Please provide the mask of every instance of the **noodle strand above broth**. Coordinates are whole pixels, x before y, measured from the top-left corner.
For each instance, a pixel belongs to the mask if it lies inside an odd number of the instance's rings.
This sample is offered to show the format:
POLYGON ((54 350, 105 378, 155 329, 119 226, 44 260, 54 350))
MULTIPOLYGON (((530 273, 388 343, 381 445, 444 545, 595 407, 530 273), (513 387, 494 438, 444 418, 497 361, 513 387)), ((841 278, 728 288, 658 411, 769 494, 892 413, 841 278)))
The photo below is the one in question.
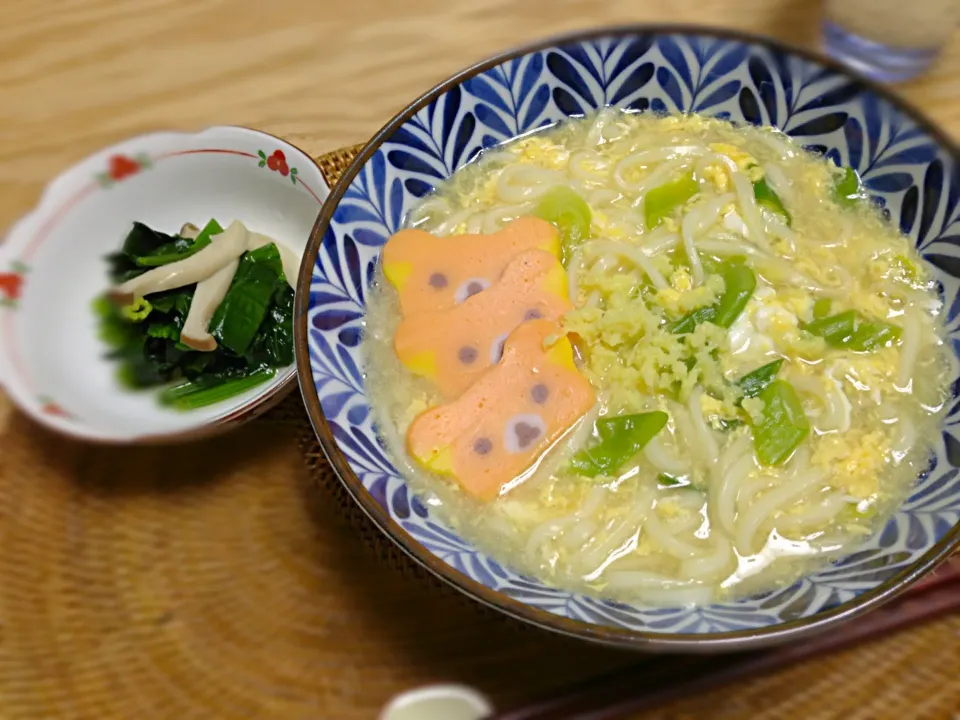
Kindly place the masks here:
POLYGON ((367 298, 366 383, 381 433, 401 472, 439 518, 500 561, 558 586, 623 601, 657 604, 702 604, 783 586, 849 550, 883 525, 927 463, 954 369, 939 317, 942 306, 931 271, 914 247, 861 196, 856 175, 809 153, 779 132, 695 116, 655 116, 606 110, 591 118, 566 122, 486 152, 424 199, 406 221, 433 252, 396 256, 367 298), (418 326, 433 340, 399 362, 394 340, 399 327, 418 326), (442 296, 457 304, 405 314, 399 292, 428 304, 442 296), (536 222, 553 224, 556 240, 521 238, 536 222))

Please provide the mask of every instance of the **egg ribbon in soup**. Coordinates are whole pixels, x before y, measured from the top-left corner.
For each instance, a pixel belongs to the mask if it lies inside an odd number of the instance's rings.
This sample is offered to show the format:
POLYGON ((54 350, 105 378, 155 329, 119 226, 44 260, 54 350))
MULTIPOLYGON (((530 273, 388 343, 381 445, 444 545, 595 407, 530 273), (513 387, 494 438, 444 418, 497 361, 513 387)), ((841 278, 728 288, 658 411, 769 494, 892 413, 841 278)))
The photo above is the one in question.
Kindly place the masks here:
MULTIPOLYGON (((401 315, 394 287, 382 282, 368 302, 368 388, 393 457, 422 498, 460 533, 502 561, 561 587, 624 600, 663 604, 705 603, 780 586, 849 550, 887 519, 927 462, 954 368, 937 319, 942 306, 925 261, 867 200, 856 174, 809 153, 772 128, 747 128, 696 116, 647 116, 606 110, 494 148, 457 173, 412 213, 408 225, 453 249, 480 234, 508 233, 512 223, 539 218, 557 227, 570 307, 556 321, 599 401, 591 407, 579 400, 580 421, 553 418, 550 432, 539 426, 537 451, 508 469, 517 476, 478 493, 450 479, 450 465, 405 438, 430 408, 443 407, 448 426, 486 427, 512 396, 496 360, 453 400, 399 362, 391 346, 401 315), (479 382, 503 388, 494 403, 459 409, 479 382)), ((457 266, 450 277, 468 279, 468 268, 457 266)), ((489 272, 502 273, 509 261, 503 256, 489 272)))

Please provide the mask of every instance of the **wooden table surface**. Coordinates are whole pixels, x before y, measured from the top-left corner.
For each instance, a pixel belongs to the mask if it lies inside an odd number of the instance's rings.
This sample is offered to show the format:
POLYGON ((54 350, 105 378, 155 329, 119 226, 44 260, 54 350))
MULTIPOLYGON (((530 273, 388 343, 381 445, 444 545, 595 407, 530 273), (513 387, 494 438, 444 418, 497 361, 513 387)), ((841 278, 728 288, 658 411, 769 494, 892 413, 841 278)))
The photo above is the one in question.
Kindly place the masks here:
MULTIPOLYGON (((459 69, 509 47, 554 34, 592 26, 649 22, 686 22, 731 26, 811 47, 817 43, 819 3, 808 0, 351 0, 28 0, 4 0, 0 5, 0 232, 33 206, 46 183, 66 167, 98 148, 136 134, 165 129, 195 130, 211 124, 238 124, 265 130, 291 140, 313 154, 365 140, 408 101, 459 69)), ((930 74, 897 90, 954 136, 960 138, 960 42, 953 42, 930 74)), ((0 429, 16 417, 0 396, 0 429)))
MULTIPOLYGON (((819 3, 812 0, 392 0, 49 0, 4 0, 0 7, 0 229, 33 206, 44 184, 67 166, 100 147, 134 134, 165 129, 195 130, 211 124, 238 124, 262 129, 289 138, 315 154, 366 139, 407 102, 457 70, 504 49, 550 35, 586 27, 645 22, 690 22, 731 26, 810 46, 817 42, 819 3)), ((960 136, 960 43, 954 43, 936 68, 924 78, 899 90, 951 133, 960 136)))

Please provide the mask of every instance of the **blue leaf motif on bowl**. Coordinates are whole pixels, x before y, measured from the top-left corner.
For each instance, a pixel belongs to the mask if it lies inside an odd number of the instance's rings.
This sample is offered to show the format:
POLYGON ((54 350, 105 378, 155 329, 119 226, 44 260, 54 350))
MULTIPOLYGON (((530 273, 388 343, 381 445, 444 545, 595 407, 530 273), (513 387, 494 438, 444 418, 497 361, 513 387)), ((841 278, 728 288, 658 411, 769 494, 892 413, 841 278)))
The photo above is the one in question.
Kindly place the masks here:
POLYGON ((649 108, 649 99, 642 94, 655 72, 653 63, 647 58, 652 46, 652 38, 637 36, 620 41, 608 40, 561 47, 547 52, 546 64, 555 84, 552 95, 555 106, 565 116, 583 116, 611 104, 636 111, 649 108))
POLYGON ((935 268, 944 299, 950 345, 960 351, 960 175, 952 147, 915 116, 843 72, 772 44, 704 33, 623 32, 562 41, 488 63, 431 94, 387 131, 346 185, 324 229, 312 269, 305 322, 310 363, 300 371, 305 395, 315 393, 332 435, 325 449, 342 457, 356 477, 344 481, 361 490, 396 528, 413 554, 441 562, 445 578, 494 604, 538 623, 586 635, 608 631, 628 634, 604 638, 712 637, 729 632, 760 637, 787 623, 805 622, 887 587, 891 579, 922 562, 948 539, 960 518, 960 401, 955 404, 934 446, 930 469, 919 477, 911 495, 885 526, 855 552, 819 572, 776 591, 702 608, 668 608, 611 602, 560 589, 518 573, 466 542, 437 518, 430 504, 414 496, 384 450, 365 391, 361 345, 365 299, 381 247, 419 199, 486 148, 561 120, 612 105, 632 111, 693 111, 741 122, 774 126, 837 163, 857 169, 878 206, 915 242, 935 268))
POLYGON ((484 131, 482 143, 485 148, 505 141, 551 122, 544 114, 550 100, 550 89, 543 77, 544 56, 540 53, 533 53, 527 56, 508 61, 486 73, 472 77, 464 82, 464 91, 473 97, 476 103, 474 113, 484 131))

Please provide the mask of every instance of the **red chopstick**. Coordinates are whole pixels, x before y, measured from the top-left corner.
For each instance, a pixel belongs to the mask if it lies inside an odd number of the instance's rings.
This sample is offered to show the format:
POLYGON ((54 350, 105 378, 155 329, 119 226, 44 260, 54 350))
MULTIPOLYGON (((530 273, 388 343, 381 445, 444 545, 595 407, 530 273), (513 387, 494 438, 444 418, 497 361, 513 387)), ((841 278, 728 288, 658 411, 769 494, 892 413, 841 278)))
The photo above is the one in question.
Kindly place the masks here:
POLYGON ((650 709, 748 676, 755 677, 816 656, 832 652, 960 610, 960 557, 955 557, 922 580, 900 598, 836 629, 806 641, 770 650, 724 657, 721 666, 715 658, 690 658, 688 665, 682 667, 683 679, 673 682, 679 666, 664 663, 633 665, 587 681, 552 697, 494 715, 491 720, 607 720, 650 709))

